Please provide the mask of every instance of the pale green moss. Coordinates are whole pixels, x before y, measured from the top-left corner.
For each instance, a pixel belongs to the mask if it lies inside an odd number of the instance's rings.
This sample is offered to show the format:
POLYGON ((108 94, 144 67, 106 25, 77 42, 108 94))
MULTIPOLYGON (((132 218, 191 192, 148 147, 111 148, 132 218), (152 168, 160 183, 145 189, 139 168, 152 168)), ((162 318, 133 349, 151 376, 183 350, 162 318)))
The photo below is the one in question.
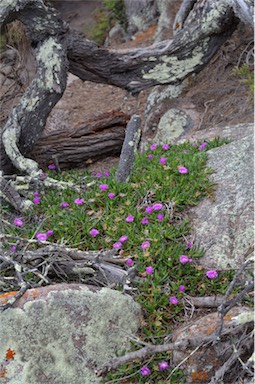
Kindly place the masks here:
POLYGON ((109 359, 129 348, 129 342, 125 333, 133 334, 137 332, 139 324, 138 317, 140 313, 139 305, 129 297, 123 295, 119 292, 105 288, 96 292, 92 292, 85 286, 80 286, 80 290, 68 289, 49 292, 45 298, 26 303, 22 309, 8 309, 0 314, 0 364, 4 361, 6 352, 10 347, 16 354, 14 358, 8 362, 6 378, 10 379, 12 384, 39 384, 54 381, 54 384, 91 384, 100 382, 94 371, 97 367, 109 361, 109 359))

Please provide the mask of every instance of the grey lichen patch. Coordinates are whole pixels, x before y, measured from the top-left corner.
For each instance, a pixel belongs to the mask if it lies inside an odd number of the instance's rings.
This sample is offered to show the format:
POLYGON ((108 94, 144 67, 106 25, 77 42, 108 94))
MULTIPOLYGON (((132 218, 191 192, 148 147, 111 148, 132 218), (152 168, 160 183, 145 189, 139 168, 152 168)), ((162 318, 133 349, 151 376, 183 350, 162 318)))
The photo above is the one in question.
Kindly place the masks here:
POLYGON ((62 46, 56 42, 54 38, 50 37, 48 40, 43 43, 39 50, 37 58, 39 63, 45 68, 44 83, 45 83, 44 87, 50 91, 57 90, 61 91, 60 87, 56 87, 56 84, 60 84, 60 79, 59 77, 61 68, 60 61, 59 52, 57 52, 62 50, 62 46))
POLYGON ((205 33, 210 33, 214 32, 214 33, 218 30, 220 31, 222 27, 220 23, 219 22, 219 18, 222 18, 222 15, 226 12, 226 8, 229 6, 228 2, 224 1, 218 2, 220 1, 216 2, 215 2, 211 10, 207 12, 201 24, 201 30, 205 33))
POLYGON ((158 125, 157 132, 152 142, 159 143, 163 143, 170 142, 178 137, 182 134, 189 123, 189 117, 183 112, 178 109, 174 108, 166 112, 161 118, 158 125))
POLYGON ((28 98, 22 100, 22 102, 26 110, 29 112, 33 111, 38 103, 39 103, 40 99, 37 95, 36 97, 28 99, 28 98), (24 105, 25 104, 27 105, 24 105))
POLYGON ((0 362, 4 362, 6 351, 10 348, 16 353, 15 358, 9 363, 6 376, 12 384, 28 383, 33 384, 43 384, 50 382, 57 384, 93 384, 101 381, 94 371, 96 367, 107 362, 118 353, 130 346, 124 331, 128 329, 129 333, 136 334, 139 324, 138 317, 141 308, 131 298, 106 288, 96 292, 91 291, 85 286, 80 286, 80 289, 57 289, 57 285, 53 290, 47 293, 45 298, 38 299, 24 304, 23 309, 10 308, 0 314, 0 362))
POLYGON ((238 325, 245 324, 250 322, 254 322, 254 312, 252 311, 244 311, 237 316, 233 318, 236 322, 238 325))
POLYGON ((148 114, 155 105, 165 100, 170 99, 170 100, 176 98, 180 95, 183 90, 185 86, 185 81, 180 84, 176 85, 162 86, 157 86, 155 90, 151 92, 147 100, 145 115, 148 114), (161 88, 166 87, 163 89, 161 88))
POLYGON ((195 67, 202 64, 202 60, 204 56, 205 47, 210 39, 204 39, 200 46, 197 46, 193 51, 192 56, 186 59, 179 60, 176 56, 172 56, 162 55, 160 58, 160 62, 154 68, 150 69, 146 74, 145 70, 142 77, 147 80, 153 80, 157 81, 162 84, 167 83, 171 81, 175 81, 177 79, 182 79, 190 73, 194 71, 195 67))

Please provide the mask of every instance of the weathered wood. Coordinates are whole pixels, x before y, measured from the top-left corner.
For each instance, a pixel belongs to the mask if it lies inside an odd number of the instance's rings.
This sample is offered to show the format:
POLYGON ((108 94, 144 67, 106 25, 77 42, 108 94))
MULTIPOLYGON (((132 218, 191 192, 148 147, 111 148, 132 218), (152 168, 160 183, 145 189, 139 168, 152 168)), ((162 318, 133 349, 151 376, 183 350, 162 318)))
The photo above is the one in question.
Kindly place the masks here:
POLYGON ((46 6, 42 0, 12 0, 2 0, 0 7, 0 28, 16 19, 20 20, 24 26, 28 37, 34 47, 37 64, 36 76, 27 89, 20 102, 12 111, 4 128, 0 133, 1 157, 1 166, 4 173, 12 173, 14 165, 21 172, 37 176, 41 172, 35 162, 26 158, 32 150, 42 133, 47 117, 54 106, 61 97, 66 86, 67 69, 69 64, 69 71, 84 80, 114 85, 135 93, 152 86, 162 84, 177 84, 193 73, 199 72, 215 54, 219 48, 234 31, 240 20, 251 20, 251 0, 235 0, 231 1, 223 0, 214 0, 196 1, 183 23, 183 28, 177 33, 172 41, 166 41, 144 48, 139 48, 121 51, 115 51, 100 47, 90 41, 86 40, 77 33, 70 31, 68 25, 60 19, 56 11, 52 8, 46 6))
POLYGON ((141 118, 137 115, 133 115, 130 120, 127 126, 126 130, 125 139, 123 144, 118 167, 116 175, 116 181, 123 182, 128 180, 135 158, 135 153, 136 153, 141 134, 140 125, 141 127, 141 118))
POLYGON ((55 155, 61 169, 80 166, 84 166, 87 160, 97 160, 104 157, 120 153, 125 134, 126 125, 130 116, 118 111, 111 112, 102 114, 80 126, 78 128, 70 127, 70 130, 62 129, 44 133, 34 148, 31 157, 38 162, 41 167, 46 168, 55 155))

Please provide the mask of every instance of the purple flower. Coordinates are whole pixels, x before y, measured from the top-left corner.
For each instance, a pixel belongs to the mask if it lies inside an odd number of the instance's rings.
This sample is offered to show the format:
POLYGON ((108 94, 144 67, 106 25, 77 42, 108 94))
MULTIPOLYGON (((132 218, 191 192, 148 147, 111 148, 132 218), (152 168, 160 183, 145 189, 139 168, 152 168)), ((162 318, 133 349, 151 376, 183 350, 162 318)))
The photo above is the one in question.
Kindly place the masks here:
POLYGON ((169 145, 167 144, 163 144, 162 147, 163 150, 168 150, 169 149, 169 145))
POLYGON ((193 244, 192 242, 187 242, 187 244, 186 244, 188 248, 190 248, 194 245, 193 244))
POLYGON ((46 233, 47 236, 51 236, 53 234, 53 230, 48 230, 46 233))
POLYGON ((150 146, 150 150, 155 150, 157 148, 157 144, 153 144, 150 146))
POLYGON ((105 171, 104 174, 105 177, 108 177, 109 176, 109 172, 107 171, 105 171))
POLYGON ((47 239, 47 234, 45 233, 38 233, 37 232, 36 237, 39 241, 46 241, 47 239))
POLYGON ((37 197, 39 197, 39 192, 34 192, 34 196, 37 197))
POLYGON ((122 248, 122 244, 119 240, 119 242, 117 242, 113 244, 113 248, 118 249, 122 248))
POLYGON ((202 142, 198 149, 200 150, 200 151, 205 149, 207 145, 207 143, 206 142, 202 142))
POLYGON ((14 221, 14 225, 19 226, 17 227, 22 227, 24 224, 24 222, 19 218, 15 218, 14 221))
POLYGON ((112 199, 115 197, 115 194, 113 193, 109 193, 108 196, 111 200, 112 199))
POLYGON ((189 260, 190 263, 194 261, 193 260, 191 257, 189 260))
POLYGON ((217 278, 218 276, 218 274, 216 270, 210 270, 206 272, 206 276, 211 279, 217 278))
POLYGON ((128 240, 128 236, 124 235, 120 237, 119 242, 123 243, 127 241, 128 240))
POLYGON ((165 361, 160 362, 158 364, 160 372, 161 371, 167 370, 169 367, 169 363, 165 361))
POLYGON ((125 220, 127 222, 133 222, 134 220, 134 216, 133 215, 129 215, 125 220))
POLYGON ((148 206, 145 211, 145 212, 150 214, 151 213, 153 212, 153 207, 152 206, 148 206))
POLYGON ((183 166, 179 166, 178 169, 179 173, 183 174, 187 174, 188 173, 188 169, 187 168, 183 166))
POLYGON ((150 266, 146 267, 146 270, 145 270, 148 275, 151 275, 153 273, 154 269, 152 266, 150 266))
POLYGON ((77 205, 82 205, 84 203, 84 199, 83 199, 78 198, 74 200, 74 203, 77 205))
POLYGON ((17 247, 15 246, 17 245, 12 245, 10 248, 11 253, 12 252, 15 252, 17 247))
POLYGON ((146 241, 141 244, 141 248, 144 250, 149 248, 150 246, 150 242, 148 241, 146 241))
POLYGON ((102 174, 100 173, 96 173, 96 175, 94 175, 98 178, 101 178, 102 176, 102 174))
POLYGON ((89 232, 92 237, 96 237, 99 233, 99 231, 97 229, 93 228, 93 230, 92 228, 90 232, 89 232))
POLYGON ((182 264, 185 264, 189 262, 189 257, 185 255, 181 255, 179 259, 182 264))
POLYGON ((141 222, 144 226, 145 225, 149 223, 149 219, 146 217, 142 219, 141 222))
POLYGON ((149 159, 153 159, 153 155, 151 154, 149 154, 148 157, 149 159))
POLYGON ((52 163, 48 165, 48 169, 54 169, 57 167, 52 163))
POLYGON ((153 205, 152 208, 153 210, 157 211, 162 209, 163 205, 164 204, 158 203, 157 203, 153 205))
POLYGON ((35 197, 33 200, 34 204, 38 204, 36 205, 40 204, 40 197, 35 197))
POLYGON ((65 208, 69 207, 69 203, 67 202, 61 202, 60 205, 61 208, 65 208))
POLYGON ((91 171, 91 176, 95 176, 95 171, 91 171))
POLYGON ((160 159, 160 164, 165 164, 167 160, 168 159, 163 157, 161 158, 160 159))
POLYGON ((133 264, 133 260, 132 259, 128 259, 126 262, 126 263, 128 266, 132 266, 133 264))
POLYGON ((164 218, 164 215, 162 214, 158 214, 157 219, 158 217, 158 221, 162 222, 164 218))
POLYGON ((108 189, 108 185, 106 184, 101 184, 99 187, 102 191, 106 191, 108 189))
POLYGON ((182 292, 186 291, 185 290, 185 286, 184 285, 180 285, 179 287, 179 291, 182 292))
POLYGON ((151 374, 151 370, 146 366, 144 366, 140 368, 140 372, 142 376, 147 376, 151 374))
POLYGON ((170 303, 174 305, 177 305, 178 304, 178 300, 175 296, 171 296, 169 299, 170 303))

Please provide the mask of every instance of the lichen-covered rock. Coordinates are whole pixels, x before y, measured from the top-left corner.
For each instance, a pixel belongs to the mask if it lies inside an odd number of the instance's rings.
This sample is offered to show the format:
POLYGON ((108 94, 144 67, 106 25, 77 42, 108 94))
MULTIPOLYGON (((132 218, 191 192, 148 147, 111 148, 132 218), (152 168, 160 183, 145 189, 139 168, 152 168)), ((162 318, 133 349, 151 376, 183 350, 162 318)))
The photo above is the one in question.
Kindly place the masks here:
MULTIPOLYGON (((186 383, 209 383, 211 375, 233 354, 233 340, 231 337, 227 337, 227 339, 217 343, 210 344, 210 346, 203 346, 194 353, 195 348, 182 352, 173 351, 173 364, 176 365, 183 361, 186 357, 190 355, 184 364, 186 376, 186 383)), ((218 312, 214 312, 200 318, 178 329, 174 334, 172 339, 175 343, 184 340, 202 340, 207 337, 213 336, 215 332, 220 324, 220 318, 218 312)), ((254 314, 252 308, 242 307, 234 307, 224 316, 224 324, 222 333, 234 331, 235 339, 239 338, 243 332, 243 328, 239 328, 239 334, 238 331, 238 326, 241 324, 240 317, 247 318, 247 327, 253 328, 254 318, 254 314)))
MULTIPOLYGON (((223 269, 228 268, 238 268, 244 260, 244 255, 253 243, 254 237, 254 164, 253 159, 254 155, 253 134, 248 134, 247 136, 220 147, 208 151, 208 166, 214 170, 211 179, 216 185, 215 200, 211 201, 207 199, 203 201, 196 207, 191 210, 190 215, 197 244, 204 248, 205 252, 204 257, 200 259, 201 263, 204 267, 214 267, 223 269)), ((243 134, 246 128, 239 126, 239 129, 243 129, 243 134)))
MULTIPOLYGON (((15 303, 14 308, 9 308, 0 314, 0 372, 6 383, 15 384, 43 384, 47 383, 56 384, 93 384, 102 381, 96 376, 95 369, 129 348, 128 334, 135 334, 139 326, 140 307, 131 298, 111 289, 105 288, 100 289, 80 284, 59 284, 51 286, 29 290, 24 296, 15 303)), ((0 298, 2 302, 8 298, 3 294, 0 298)))

